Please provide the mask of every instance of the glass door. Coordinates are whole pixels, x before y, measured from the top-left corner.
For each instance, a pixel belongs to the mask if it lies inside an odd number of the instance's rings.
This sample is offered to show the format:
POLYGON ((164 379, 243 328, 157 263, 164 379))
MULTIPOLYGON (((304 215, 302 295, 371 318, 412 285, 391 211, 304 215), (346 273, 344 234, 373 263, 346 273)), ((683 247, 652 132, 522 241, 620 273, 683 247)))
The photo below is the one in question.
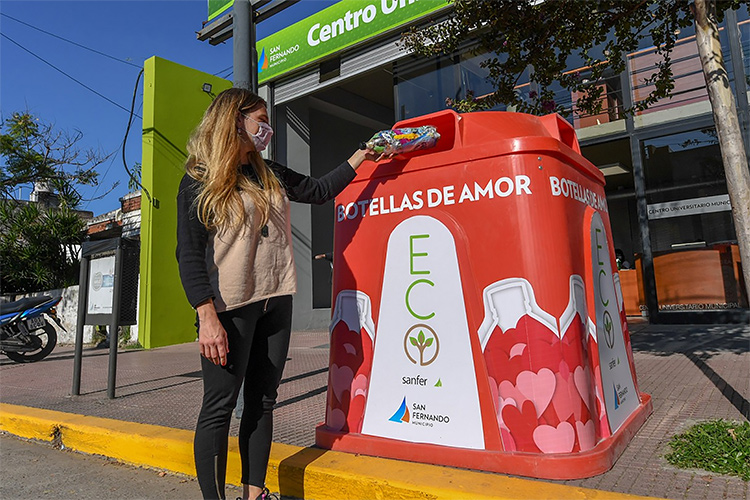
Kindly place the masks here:
POLYGON ((719 146, 714 127, 648 139, 641 142, 645 176, 645 186, 651 247, 653 255, 657 296, 660 312, 679 311, 718 311, 748 307, 741 278, 741 264, 719 146))

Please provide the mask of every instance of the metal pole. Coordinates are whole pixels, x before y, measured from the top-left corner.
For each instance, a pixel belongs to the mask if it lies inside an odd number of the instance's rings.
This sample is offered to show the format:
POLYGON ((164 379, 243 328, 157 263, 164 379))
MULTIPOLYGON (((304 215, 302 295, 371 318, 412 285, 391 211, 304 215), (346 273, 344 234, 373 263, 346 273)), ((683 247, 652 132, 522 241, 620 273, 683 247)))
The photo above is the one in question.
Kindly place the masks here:
MULTIPOLYGON (((630 113, 625 119, 626 129, 629 136, 633 172, 636 207, 642 251, 641 263, 646 305, 649 315, 649 323, 659 323, 658 300, 652 251, 651 246, 647 203, 645 189, 645 175, 640 142, 635 133, 634 118, 630 113)), ((630 78, 630 65, 625 54, 625 71, 620 75, 622 88, 623 106, 627 109, 634 105, 630 78)))
POLYGON ((632 155, 634 182, 634 188, 636 200, 636 209, 640 230, 642 249, 642 274, 644 282, 646 305, 648 310, 650 323, 659 323, 658 299, 653 258, 651 246, 647 202, 645 188, 645 174, 640 143, 639 139, 635 135, 630 135, 630 144, 632 155))
POLYGON ((82 359, 83 339, 83 334, 87 301, 88 281, 89 257, 82 256, 80 264, 79 283, 79 295, 77 319, 74 362, 74 366, 72 395, 80 395, 82 359))
POLYGON ((252 0, 234 0, 233 9, 233 63, 234 87, 247 89, 257 93, 257 53, 256 46, 255 13, 252 0))
POLYGON ((258 57, 256 43, 257 45, 256 26, 256 13, 252 0, 250 6, 249 26, 250 30, 250 38, 249 42, 250 46, 250 80, 251 84, 250 88, 254 93, 258 94, 258 57))
POLYGON ((115 254, 115 271, 113 283, 113 293, 112 316, 110 325, 109 348, 109 362, 107 395, 110 400, 115 398, 116 375, 117 361, 117 352, 119 341, 118 326, 119 328, 121 301, 122 265, 123 256, 122 245, 122 239, 119 238, 115 254))

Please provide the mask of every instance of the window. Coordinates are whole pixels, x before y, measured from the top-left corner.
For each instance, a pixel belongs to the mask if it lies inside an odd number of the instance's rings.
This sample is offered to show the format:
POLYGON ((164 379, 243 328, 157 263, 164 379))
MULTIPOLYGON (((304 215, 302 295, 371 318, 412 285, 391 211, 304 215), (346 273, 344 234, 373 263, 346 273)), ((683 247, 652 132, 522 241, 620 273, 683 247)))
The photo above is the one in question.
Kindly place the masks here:
MULTIPOLYGON (((679 38, 671 54, 674 83, 674 88, 670 97, 661 99, 639 114, 645 114, 695 103, 703 102, 708 100, 705 82, 695 37, 694 27, 690 26, 682 29, 678 34, 679 38)), ((656 62, 661 60, 662 56, 656 53, 655 48, 651 46, 628 55, 629 76, 631 83, 633 103, 637 103, 642 101, 654 90, 654 86, 645 82, 657 71, 656 62)), ((723 22, 719 29, 722 52, 732 91, 734 91, 734 73, 732 67, 728 38, 723 22)))
POLYGON ((446 98, 456 99, 461 97, 459 93, 460 87, 458 83, 456 68, 452 58, 442 57, 424 64, 420 64, 415 67, 414 62, 419 63, 419 58, 404 62, 400 61, 394 64, 394 75, 396 82, 396 99, 397 107, 396 112, 398 119, 402 120, 446 109, 446 98))

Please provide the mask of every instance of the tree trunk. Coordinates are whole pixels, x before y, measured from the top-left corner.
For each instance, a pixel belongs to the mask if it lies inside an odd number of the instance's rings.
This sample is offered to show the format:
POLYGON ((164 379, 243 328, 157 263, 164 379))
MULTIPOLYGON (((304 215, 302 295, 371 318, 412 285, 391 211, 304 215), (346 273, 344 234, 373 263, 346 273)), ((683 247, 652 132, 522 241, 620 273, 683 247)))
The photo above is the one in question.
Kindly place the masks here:
MULTIPOLYGON (((742 264, 746 295, 750 298, 750 172, 735 104, 723 58, 717 23, 715 0, 695 0, 693 7, 695 22, 696 39, 719 142, 742 264)), ((737 79, 745 76, 736 74, 737 79)))

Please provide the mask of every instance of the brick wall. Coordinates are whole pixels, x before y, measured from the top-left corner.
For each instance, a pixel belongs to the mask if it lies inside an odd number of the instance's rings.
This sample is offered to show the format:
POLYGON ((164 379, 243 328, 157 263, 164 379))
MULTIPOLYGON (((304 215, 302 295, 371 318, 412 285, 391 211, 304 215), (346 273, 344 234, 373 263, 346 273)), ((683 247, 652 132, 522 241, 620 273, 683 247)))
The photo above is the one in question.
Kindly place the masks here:
POLYGON ((136 210, 140 210, 141 206, 141 199, 140 192, 135 193, 131 194, 135 196, 128 195, 121 199, 121 209, 123 213, 131 212, 136 210))

